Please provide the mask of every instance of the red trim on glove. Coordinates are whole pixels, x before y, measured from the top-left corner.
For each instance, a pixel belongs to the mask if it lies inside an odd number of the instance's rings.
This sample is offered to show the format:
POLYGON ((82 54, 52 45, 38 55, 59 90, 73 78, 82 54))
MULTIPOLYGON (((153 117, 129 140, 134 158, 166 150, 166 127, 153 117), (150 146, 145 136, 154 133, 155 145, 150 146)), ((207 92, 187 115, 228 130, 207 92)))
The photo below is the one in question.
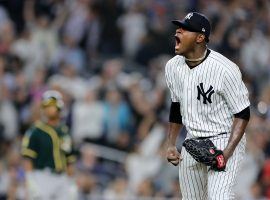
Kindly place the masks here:
POLYGON ((217 168, 219 168, 220 169, 225 167, 225 165, 226 165, 224 156, 221 154, 216 157, 217 163, 217 168))

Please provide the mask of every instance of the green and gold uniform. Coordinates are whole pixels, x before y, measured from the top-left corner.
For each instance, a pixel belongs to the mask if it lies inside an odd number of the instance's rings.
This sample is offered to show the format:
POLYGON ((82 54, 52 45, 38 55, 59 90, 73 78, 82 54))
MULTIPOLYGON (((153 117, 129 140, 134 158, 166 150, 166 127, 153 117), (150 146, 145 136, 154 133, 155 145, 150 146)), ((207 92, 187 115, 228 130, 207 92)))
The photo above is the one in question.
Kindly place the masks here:
POLYGON ((72 150, 72 144, 71 139, 68 133, 68 128, 64 125, 60 125, 56 127, 50 126, 43 122, 38 121, 27 131, 23 139, 22 146, 22 156, 32 159, 34 169, 40 170, 49 168, 53 172, 60 173, 65 171, 69 163, 73 163, 75 161, 75 157, 72 150))
POLYGON ((75 161, 75 157, 73 151, 71 138, 68 133, 68 127, 60 123, 56 126, 51 126, 44 122, 45 120, 55 124, 60 122, 61 114, 64 105, 61 94, 58 92, 53 90, 49 90, 43 93, 41 104, 41 116, 44 121, 37 121, 25 134, 22 143, 22 153, 23 157, 30 159, 33 167, 31 171, 29 162, 25 162, 26 170, 26 176, 27 199, 32 200, 48 200, 52 199, 57 200, 77 200, 77 186, 73 176, 73 165, 68 166, 75 161))

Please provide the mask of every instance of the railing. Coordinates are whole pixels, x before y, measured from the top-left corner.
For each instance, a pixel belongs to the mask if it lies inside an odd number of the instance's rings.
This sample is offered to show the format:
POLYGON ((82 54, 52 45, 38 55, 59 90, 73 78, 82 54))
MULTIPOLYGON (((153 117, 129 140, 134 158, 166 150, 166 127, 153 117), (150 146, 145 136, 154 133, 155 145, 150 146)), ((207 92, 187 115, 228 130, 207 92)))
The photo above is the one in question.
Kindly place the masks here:
POLYGON ((128 154, 128 153, 113 148, 100 145, 88 142, 82 145, 84 146, 81 147, 88 147, 93 148, 95 152, 97 157, 99 157, 103 158, 107 160, 113 161, 124 164, 126 158, 128 154))

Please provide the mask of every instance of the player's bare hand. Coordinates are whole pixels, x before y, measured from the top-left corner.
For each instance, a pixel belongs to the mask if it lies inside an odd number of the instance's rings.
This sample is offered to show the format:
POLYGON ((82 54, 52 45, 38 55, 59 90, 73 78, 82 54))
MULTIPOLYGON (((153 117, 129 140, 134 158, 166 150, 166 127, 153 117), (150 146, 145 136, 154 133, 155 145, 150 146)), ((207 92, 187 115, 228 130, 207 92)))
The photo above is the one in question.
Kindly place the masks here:
POLYGON ((168 146, 166 157, 167 155, 167 158, 168 162, 169 162, 175 166, 177 166, 182 159, 180 154, 175 146, 170 146, 169 148, 168 146))

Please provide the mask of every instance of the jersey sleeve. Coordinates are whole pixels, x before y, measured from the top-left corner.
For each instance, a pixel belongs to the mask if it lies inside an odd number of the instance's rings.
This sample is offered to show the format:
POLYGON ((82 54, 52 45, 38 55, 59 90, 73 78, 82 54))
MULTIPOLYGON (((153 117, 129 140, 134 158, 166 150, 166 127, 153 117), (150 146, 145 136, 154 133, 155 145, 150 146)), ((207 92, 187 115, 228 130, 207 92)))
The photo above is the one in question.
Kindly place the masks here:
POLYGON ((38 153, 38 148, 37 135, 34 129, 29 129, 25 134, 22 140, 22 156, 27 157, 33 159, 35 159, 37 157, 38 153))
POLYGON ((244 109, 248 107, 250 104, 248 96, 248 91, 242 79, 242 76, 240 71, 238 67, 237 66, 231 71, 225 71, 223 82, 223 95, 225 99, 225 100, 233 114, 239 113, 240 112, 244 109))
POLYGON ((172 84, 173 82, 172 77, 173 73, 172 73, 170 65, 170 61, 168 61, 165 67, 165 77, 166 83, 170 91, 171 98, 172 102, 179 102, 175 93, 173 89, 173 84, 172 84))

